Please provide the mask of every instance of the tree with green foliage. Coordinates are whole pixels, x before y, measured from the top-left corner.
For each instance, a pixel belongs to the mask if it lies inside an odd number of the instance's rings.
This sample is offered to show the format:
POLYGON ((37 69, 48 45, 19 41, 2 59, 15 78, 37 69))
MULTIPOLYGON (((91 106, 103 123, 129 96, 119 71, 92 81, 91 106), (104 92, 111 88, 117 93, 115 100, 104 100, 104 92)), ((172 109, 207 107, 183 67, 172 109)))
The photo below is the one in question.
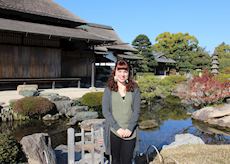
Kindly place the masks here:
POLYGON ((142 34, 141 34, 137 36, 132 43, 133 46, 137 49, 139 53, 142 53, 147 52, 151 50, 151 43, 149 39, 146 35, 142 34))
POLYGON ((26 155, 25 155, 23 151, 22 146, 14 137, 9 134, 0 133, 0 163, 5 164, 16 163, 14 164, 21 163, 26 163, 27 161, 26 155))
POLYGON ((165 32, 163 33, 158 35, 155 40, 157 42, 152 47, 154 51, 163 53, 168 57, 174 59, 177 63, 176 65, 178 70, 188 70, 193 69, 194 65, 191 63, 194 56, 194 53, 197 52, 198 48, 198 42, 197 38, 193 36, 188 33, 180 33, 182 32, 176 33, 165 32))
POLYGON ((136 62, 139 62, 135 65, 137 65, 137 71, 140 72, 153 72, 154 70, 154 68, 157 64, 154 57, 152 53, 151 47, 151 43, 149 39, 146 35, 142 34, 140 34, 133 40, 132 44, 138 51, 138 53, 143 59, 139 61, 136 62))
POLYGON ((226 44, 224 42, 222 43, 216 47, 214 53, 218 55, 219 66, 220 72, 224 72, 224 68, 225 69, 230 67, 230 45, 226 44))
POLYGON ((195 52, 194 53, 192 57, 191 62, 193 69, 199 69, 203 70, 206 69, 210 69, 211 59, 211 58, 208 53, 209 52, 206 52, 204 48, 198 47, 197 51, 195 52))

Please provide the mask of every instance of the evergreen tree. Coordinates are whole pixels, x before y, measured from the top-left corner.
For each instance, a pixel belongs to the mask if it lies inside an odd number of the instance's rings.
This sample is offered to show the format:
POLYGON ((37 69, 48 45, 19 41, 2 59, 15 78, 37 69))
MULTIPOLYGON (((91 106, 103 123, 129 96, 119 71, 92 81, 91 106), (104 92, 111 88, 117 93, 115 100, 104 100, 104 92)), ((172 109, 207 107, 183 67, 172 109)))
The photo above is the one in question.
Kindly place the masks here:
POLYGON ((211 59, 211 58, 208 53, 209 52, 206 52, 204 48, 198 47, 197 51, 195 52, 194 52, 191 62, 193 70, 194 69, 199 69, 203 70, 206 69, 210 69, 211 59))
POLYGON ((152 47, 154 51, 158 52, 162 52, 168 57, 174 59, 177 63, 176 65, 178 70, 180 70, 193 69, 194 65, 192 63, 192 58, 194 57, 194 53, 197 52, 198 48, 198 41, 195 37, 190 35, 187 33, 175 33, 175 34, 167 32, 165 32, 163 33, 158 35, 155 40, 156 40, 156 45, 155 43, 152 47))
POLYGON ((137 66, 137 71, 142 72, 150 72, 154 71, 154 68, 157 64, 152 53, 151 47, 151 43, 149 39, 146 35, 142 34, 140 34, 133 40, 132 45, 139 51, 137 52, 143 59, 138 61, 137 66))

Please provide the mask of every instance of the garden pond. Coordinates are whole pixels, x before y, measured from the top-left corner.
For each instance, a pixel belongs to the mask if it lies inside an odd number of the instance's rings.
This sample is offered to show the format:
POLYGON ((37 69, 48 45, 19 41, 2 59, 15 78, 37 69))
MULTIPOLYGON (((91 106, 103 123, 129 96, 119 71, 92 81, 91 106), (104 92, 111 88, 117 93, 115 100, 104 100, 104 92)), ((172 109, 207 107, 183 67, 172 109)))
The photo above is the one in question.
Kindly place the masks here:
MULTIPOLYGON (((203 123, 192 120, 190 116, 186 113, 192 109, 187 109, 177 104, 176 106, 175 104, 170 106, 168 105, 163 107, 151 109, 142 108, 140 120, 146 120, 153 119, 157 121, 159 125, 157 128, 145 130, 140 130, 140 152, 144 153, 150 145, 154 145, 161 150, 161 146, 169 144, 174 141, 174 137, 176 134, 189 133, 193 134, 199 137, 207 144, 230 144, 230 129, 219 129, 215 128, 203 123)), ((3 123, 2 121, 0 124, 0 132, 4 133, 8 132, 15 136, 18 141, 24 136, 29 135, 35 133, 47 133, 51 136, 52 146, 54 148, 59 145, 67 143, 67 129, 71 126, 67 126, 68 120, 66 119, 61 119, 56 121, 48 122, 38 120, 28 121, 18 121, 3 123)), ((74 126, 74 127, 77 132, 81 131, 80 130, 78 125, 74 126)))

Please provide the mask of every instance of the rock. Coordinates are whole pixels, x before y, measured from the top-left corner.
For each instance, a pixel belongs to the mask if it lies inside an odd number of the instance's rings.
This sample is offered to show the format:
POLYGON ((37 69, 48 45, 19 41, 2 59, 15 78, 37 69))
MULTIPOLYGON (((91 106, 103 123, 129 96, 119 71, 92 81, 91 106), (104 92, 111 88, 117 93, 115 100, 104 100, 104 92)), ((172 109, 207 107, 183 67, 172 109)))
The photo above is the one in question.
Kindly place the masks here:
POLYGON ((168 145, 165 145, 161 148, 164 149, 174 148, 181 145, 192 144, 204 144, 203 140, 200 138, 188 133, 184 134, 177 134, 175 137, 175 141, 168 145))
POLYGON ((98 117, 98 113, 97 112, 93 112, 89 111, 87 112, 78 112, 77 115, 76 115, 70 119, 69 123, 67 124, 70 125, 75 125, 77 121, 81 121, 89 119, 94 119, 98 117))
POLYGON ((21 90, 20 92, 19 90, 19 95, 21 95, 27 97, 36 96, 38 93, 38 91, 34 90, 21 90))
POLYGON ((49 121, 58 120, 59 118, 59 114, 58 113, 54 115, 48 114, 42 117, 43 120, 45 121, 49 121))
POLYGON ((229 134, 227 130, 225 129, 221 129, 223 128, 219 129, 212 126, 208 126, 207 124, 200 124, 200 122, 193 121, 193 125, 202 132, 204 132, 204 133, 213 135, 220 134, 221 136, 226 135, 224 136, 229 136, 229 134))
POLYGON ((65 96, 60 96, 59 94, 55 93, 40 93, 39 96, 44 97, 48 99, 53 102, 55 101, 59 101, 64 100, 62 101, 66 100, 70 100, 70 98, 65 96))
POLYGON ((18 94, 20 91, 28 90, 33 91, 37 91, 38 89, 38 85, 36 84, 29 84, 31 85, 25 84, 27 85, 19 85, 18 84, 17 89, 18 94))
POLYGON ((90 131, 92 126, 96 126, 99 125, 99 126, 103 124, 105 120, 106 119, 88 119, 90 120, 85 120, 80 123, 80 127, 87 131, 90 131))
POLYGON ((60 100, 58 101, 53 101, 53 102, 56 106, 57 109, 59 113, 64 114, 66 114, 69 108, 70 110, 72 102, 68 100, 60 100))
MULTIPOLYGON (((68 146, 66 145, 60 145, 58 146, 54 149, 55 151, 57 164, 67 164, 68 162, 68 146)), ((79 161, 81 158, 81 154, 80 152, 76 152, 75 150, 75 161, 79 161)))
POLYGON ((205 107, 193 113, 192 118, 197 119, 202 121, 206 121, 206 120, 218 117, 222 117, 225 116, 230 115, 230 104, 224 104, 226 105, 221 105, 214 107, 205 107))
POLYGON ((229 116, 221 117, 222 118, 210 119, 206 122, 213 125, 217 125, 218 126, 230 128, 230 114, 229 116))
POLYGON ((139 128, 142 129, 149 129, 153 128, 158 127, 158 122, 157 124, 156 120, 145 120, 147 121, 143 121, 139 123, 139 128))
POLYGON ((37 133, 35 134, 29 135, 22 138, 20 142, 22 145, 22 147, 28 159, 28 163, 39 163, 44 164, 42 163, 56 164, 56 159, 55 152, 52 150, 51 145, 51 141, 49 136, 45 133, 37 133))
POLYGON ((71 117, 71 116, 75 116, 78 112, 88 111, 88 106, 70 106, 72 107, 68 108, 68 111, 67 109, 65 115, 71 117))
POLYGON ((195 119, 206 122, 210 124, 212 124, 217 125, 222 127, 226 127, 230 128, 230 118, 229 120, 230 112, 230 104, 223 104, 225 105, 220 105, 213 107, 206 107, 201 109, 197 111, 192 114, 192 118, 195 119))
POLYGON ((230 104, 230 98, 227 98, 226 101, 227 104, 230 104))
POLYGON ((34 84, 32 85, 19 85, 17 86, 17 90, 18 94, 26 97, 34 96, 38 94, 38 85, 34 84))

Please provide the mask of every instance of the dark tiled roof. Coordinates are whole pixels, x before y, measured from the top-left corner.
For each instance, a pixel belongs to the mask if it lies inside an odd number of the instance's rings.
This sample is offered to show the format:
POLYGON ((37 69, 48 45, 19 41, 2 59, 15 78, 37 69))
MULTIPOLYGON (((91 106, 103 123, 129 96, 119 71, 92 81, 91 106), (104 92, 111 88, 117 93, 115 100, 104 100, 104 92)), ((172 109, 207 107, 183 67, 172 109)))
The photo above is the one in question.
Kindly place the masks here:
POLYGON ((176 61, 170 58, 167 58, 163 53, 159 53, 153 52, 154 57, 157 62, 162 63, 176 63, 176 61))
POLYGON ((106 38, 104 38, 86 31, 80 29, 72 28, 61 27, 49 25, 40 24, 36 23, 32 23, 20 21, 12 20, 1 18, 0 19, 0 30, 11 31, 18 32, 22 32, 35 34, 39 34, 51 36, 66 37, 76 39, 84 39, 98 41, 102 43, 107 42, 112 42, 112 41, 106 38))
POLYGON ((118 54, 118 57, 125 59, 132 60, 141 60, 142 58, 138 56, 134 55, 130 55, 118 54))
POLYGON ((136 52, 137 50, 133 48, 133 47, 126 43, 115 44, 117 43, 115 41, 114 45, 109 46, 105 46, 109 49, 120 50, 125 51, 129 51, 136 52))
POLYGON ((79 27, 81 28, 92 33, 102 36, 109 39, 115 40, 114 44, 109 46, 104 46, 108 49, 112 49, 126 51, 131 51, 133 52, 138 51, 128 44, 123 42, 119 37, 113 28, 109 26, 97 24, 89 23, 87 25, 83 25, 79 27))
POLYGON ((24 13, 32 14, 42 16, 50 17, 55 18, 72 21, 76 22, 85 23, 85 21, 76 16, 67 10, 51 0, 0 0, 0 9, 4 9, 16 11, 24 13))

